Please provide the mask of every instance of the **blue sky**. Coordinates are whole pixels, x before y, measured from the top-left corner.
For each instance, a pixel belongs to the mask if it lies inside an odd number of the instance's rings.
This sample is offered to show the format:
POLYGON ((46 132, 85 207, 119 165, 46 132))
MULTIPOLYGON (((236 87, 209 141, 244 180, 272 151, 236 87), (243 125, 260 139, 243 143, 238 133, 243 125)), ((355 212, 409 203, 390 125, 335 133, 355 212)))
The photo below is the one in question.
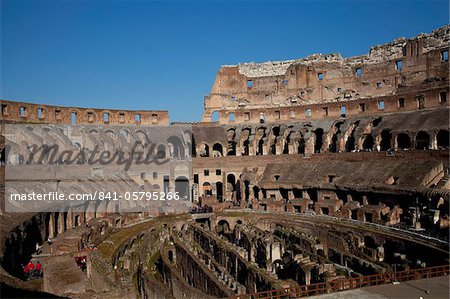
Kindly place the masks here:
POLYGON ((1 98, 57 105, 122 109, 168 109, 171 121, 200 121, 203 110, 203 97, 209 93, 217 71, 221 65, 253 61, 257 62, 300 58, 315 53, 329 53, 340 52, 344 57, 365 54, 371 46, 388 42, 400 36, 410 37, 422 32, 428 32, 449 22, 449 1, 250 1, 246 2, 236 1, 43 1, 1 1, 1 98))

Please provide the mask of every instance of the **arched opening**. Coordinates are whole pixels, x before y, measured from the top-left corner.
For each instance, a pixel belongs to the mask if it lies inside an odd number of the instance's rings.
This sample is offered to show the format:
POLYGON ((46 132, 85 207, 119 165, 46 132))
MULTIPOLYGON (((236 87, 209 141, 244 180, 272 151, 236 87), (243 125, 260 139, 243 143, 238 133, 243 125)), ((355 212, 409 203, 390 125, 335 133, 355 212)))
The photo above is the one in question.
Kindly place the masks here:
POLYGON ((373 149, 374 143, 374 139, 372 135, 366 135, 366 136, 363 142, 363 150, 368 151, 372 151, 373 149))
POLYGON ((302 135, 298 141, 298 145, 297 150, 298 154, 300 154, 304 155, 305 153, 305 140, 302 135))
POLYGON ((410 138, 408 134, 404 133, 401 133, 397 135, 397 148, 400 149, 410 149, 411 145, 410 138))
POLYGON ((299 199, 303 198, 303 194, 301 189, 295 188, 293 188, 293 195, 295 199, 299 199))
POLYGON ((166 150, 165 145, 162 144, 158 145, 158 146, 156 155, 157 159, 165 159, 166 157, 166 150))
POLYGON ((280 188, 280 194, 283 200, 286 202, 288 201, 288 190, 283 188, 280 188))
POLYGON ((447 149, 450 147, 449 138, 449 131, 447 130, 440 130, 437 135, 437 145, 439 149, 447 149))
POLYGON ((276 155, 277 153, 276 147, 277 139, 279 138, 280 130, 280 126, 276 126, 272 127, 272 132, 273 138, 270 145, 270 152, 272 155, 276 155))
POLYGON ((208 144, 204 143, 202 145, 201 143, 200 153, 200 157, 209 157, 209 148, 208 144))
POLYGON ((211 121, 214 122, 218 122, 219 120, 219 115, 218 111, 213 111, 211 114, 211 121))
POLYGON ((236 142, 232 141, 229 141, 228 143, 228 147, 227 156, 236 156, 236 142))
POLYGON ((322 128, 317 128, 314 132, 315 136, 315 140, 314 151, 316 153, 320 153, 322 147, 323 141, 323 134, 324 132, 322 128))
POLYGON ((167 141, 170 145, 171 143, 170 154, 170 155, 176 159, 181 159, 181 160, 185 158, 185 149, 183 143, 179 137, 175 136, 172 136, 167 139, 167 141))
POLYGON ((259 198, 259 194, 260 188, 258 186, 254 186, 253 188, 254 198, 258 200, 261 198, 259 198))
POLYGON ((242 155, 244 156, 248 156, 249 154, 249 140, 245 140, 243 143, 242 155))
POLYGON ((259 138, 257 147, 256 155, 263 155, 264 153, 263 149, 266 136, 266 128, 264 127, 259 127, 257 130, 256 136, 254 137, 259 138))
POLYGON ((272 131, 274 135, 275 136, 279 136, 280 132, 280 126, 274 126, 272 129, 272 131))
POLYGON ((333 153, 334 153, 338 152, 339 148, 338 147, 338 136, 340 136, 341 132, 340 128, 343 123, 344 122, 340 121, 334 124, 335 130, 335 132, 332 137, 329 146, 329 151, 333 153))
POLYGON ((250 155, 249 154, 249 138, 251 133, 251 129, 249 128, 243 128, 241 132, 241 137, 240 141, 242 142, 241 155, 246 156, 250 155))
POLYGON ((227 177, 227 191, 235 191, 236 187, 236 180, 234 175, 232 174, 228 174, 227 177))
POLYGON ((122 130, 119 131, 120 135, 125 138, 126 141, 129 142, 130 142, 131 138, 131 135, 129 131, 127 130, 122 129, 122 130))
POLYGON ((204 182, 202 188, 203 186, 203 190, 204 196, 208 197, 211 196, 212 196, 212 191, 211 184, 208 182, 204 182))
POLYGON ((381 136, 380 147, 381 151, 385 151, 391 148, 391 143, 392 135, 390 130, 388 129, 386 129, 381 132, 381 136))
POLYGON ((177 177, 175 181, 175 191, 178 195, 180 199, 187 200, 189 200, 189 193, 190 195, 189 188, 189 179, 184 176, 179 176, 181 177, 177 177))
POLYGON ((263 138, 261 138, 258 143, 258 150, 256 154, 257 155, 263 155, 263 150, 264 142, 263 138))
POLYGON ((216 193, 218 201, 221 202, 223 201, 223 183, 219 181, 217 181, 216 184, 216 193))
POLYGON ((283 154, 289 154, 289 145, 291 141, 292 126, 291 128, 290 126, 287 130, 289 131, 286 136, 285 141, 284 139, 283 150, 283 154))
POLYGON ((329 151, 333 153, 336 153, 337 151, 337 143, 338 137, 337 139, 337 134, 333 134, 331 141, 329 145, 329 151))
POLYGON ((223 155, 223 148, 221 144, 219 143, 215 143, 213 146, 213 156, 216 157, 222 157, 223 155))
POLYGON ((241 192, 241 181, 238 179, 235 186, 236 186, 236 196, 237 204, 240 204, 240 200, 242 199, 241 192))
POLYGON ((427 133, 423 131, 419 131, 416 136, 416 141, 415 148, 418 150, 425 150, 429 149, 430 145, 430 135, 427 133))
POLYGON ((250 182, 246 180, 244 182, 244 196, 245 196, 244 198, 247 203, 249 201, 250 191, 250 190, 249 186, 250 182))
POLYGON ((364 236, 364 243, 365 247, 370 248, 376 249, 378 247, 373 237, 369 236, 364 236))
POLYGON ((225 220, 221 220, 217 223, 216 227, 216 231, 218 235, 228 235, 230 231, 230 224, 225 220))

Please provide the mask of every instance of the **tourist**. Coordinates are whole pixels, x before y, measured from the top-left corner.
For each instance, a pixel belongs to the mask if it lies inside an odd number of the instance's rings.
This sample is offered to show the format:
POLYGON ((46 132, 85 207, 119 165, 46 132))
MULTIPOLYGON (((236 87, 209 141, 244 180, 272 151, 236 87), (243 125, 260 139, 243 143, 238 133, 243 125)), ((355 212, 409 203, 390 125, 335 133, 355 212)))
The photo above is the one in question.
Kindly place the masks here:
POLYGON ((29 276, 29 270, 28 266, 25 266, 22 264, 23 273, 26 280, 29 276))
POLYGON ((37 276, 40 277, 42 277, 42 265, 38 260, 37 263, 35 267, 35 271, 37 276))
POLYGON ((43 246, 39 245, 39 243, 36 243, 36 252, 39 256, 42 252, 42 247, 43 246))

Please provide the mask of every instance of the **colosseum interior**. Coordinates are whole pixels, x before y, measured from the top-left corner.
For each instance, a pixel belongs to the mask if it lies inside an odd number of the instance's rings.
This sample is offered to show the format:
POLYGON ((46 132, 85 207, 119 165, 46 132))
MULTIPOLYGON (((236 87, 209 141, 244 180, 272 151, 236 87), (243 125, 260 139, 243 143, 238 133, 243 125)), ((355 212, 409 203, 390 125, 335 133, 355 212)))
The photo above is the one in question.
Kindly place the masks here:
MULTIPOLYGON (((372 47, 366 55, 344 58, 339 54, 315 55, 295 60, 223 66, 219 69, 209 95, 205 96, 203 122, 193 123, 190 136, 162 144, 162 155, 173 162, 173 168, 156 172, 154 167, 137 167, 124 174, 112 166, 78 165, 72 167, 71 174, 94 171, 102 180, 79 185, 87 192, 108 188, 122 193, 126 187, 142 190, 179 190, 178 183, 188 184, 182 191, 194 207, 182 210, 169 206, 164 210, 154 206, 143 212, 118 213, 115 208, 96 205, 87 213, 77 207, 53 212, 8 212, 5 208, 6 199, 1 201, 1 255, 0 280, 3 291, 25 297, 114 298, 296 298, 406 280, 449 275, 449 52, 450 25, 429 33, 372 47), (31 260, 43 263, 43 278, 24 279, 22 266, 31 260), (183 177, 177 171, 190 167, 192 171, 183 177), (79 258, 86 260, 86 269, 79 268, 79 258), (36 244, 43 244, 37 253, 36 244)), ((125 148, 138 139, 145 145, 149 138, 142 129, 163 126, 178 128, 187 125, 169 121, 168 111, 128 111, 54 106, 0 99, 2 132, 1 191, 4 199, 7 180, 24 180, 22 184, 45 185, 57 180, 54 191, 65 188, 64 181, 72 178, 66 173, 58 178, 34 161, 25 161, 27 145, 62 139, 67 148, 90 152, 95 145, 104 148, 125 148), (24 128, 18 129, 7 152, 7 125, 24 128), (55 124, 82 128, 65 131, 54 129, 55 124), (21 176, 15 175, 23 166, 29 166, 21 176)))

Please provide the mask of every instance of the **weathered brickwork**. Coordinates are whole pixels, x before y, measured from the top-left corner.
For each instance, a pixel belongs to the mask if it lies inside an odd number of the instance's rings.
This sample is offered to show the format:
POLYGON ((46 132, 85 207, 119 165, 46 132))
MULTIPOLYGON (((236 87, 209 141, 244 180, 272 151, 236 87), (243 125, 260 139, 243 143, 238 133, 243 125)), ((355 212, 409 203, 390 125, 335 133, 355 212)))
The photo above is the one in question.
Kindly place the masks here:
POLYGON ((137 124, 154 125, 168 125, 169 121, 168 111, 152 110, 122 110, 102 109, 90 108, 68 107, 45 105, 23 102, 0 100, 1 110, 1 118, 6 121, 25 123, 44 123, 67 124, 113 124, 118 125, 122 124, 127 125, 137 124))
POLYGON ((370 48, 369 54, 350 58, 342 58, 340 54, 316 54, 302 59, 278 62, 246 63, 235 66, 223 66, 219 71, 210 93, 205 99, 204 121, 211 121, 212 113, 218 113, 218 121, 222 124, 228 123, 293 121, 298 120, 334 118, 359 115, 375 115, 379 114, 448 106, 448 61, 449 25, 427 34, 422 34, 410 39, 398 39, 391 43, 370 48))
MULTIPOLYGON (((0 279, 1 287, 27 297, 48 297, 44 292, 71 298, 209 298, 240 296, 275 289, 295 292, 295 297, 333 292, 381 281, 388 284, 398 279, 396 273, 406 273, 415 279, 448 274, 450 172, 448 47, 450 25, 429 33, 373 47, 367 55, 343 58, 338 54, 317 54, 301 59, 277 62, 248 63, 220 68, 210 94, 205 99, 203 122, 192 124, 192 135, 182 129, 184 124, 172 123, 169 129, 182 130, 183 138, 159 143, 155 153, 175 163, 170 169, 162 170, 153 165, 139 165, 125 174, 113 164, 100 169, 91 165, 74 165, 69 174, 56 181, 55 187, 64 190, 66 181, 72 183, 74 175, 87 173, 105 179, 76 187, 90 193, 107 188, 119 192, 134 188, 141 191, 182 190, 184 199, 192 198, 192 213, 179 212, 166 203, 163 210, 158 204, 142 212, 120 213, 113 202, 92 203, 93 209, 85 212, 78 205, 56 212, 5 212, 4 201, 0 201, 0 279), (33 283, 25 281, 22 265, 39 259, 44 266, 44 278, 33 283), (85 258, 86 270, 76 263, 85 258), (218 122, 210 120, 214 111, 218 114, 218 122), (37 252, 36 244, 42 244, 41 253, 37 252), (192 166, 190 174, 181 173, 192 166)), ((5 138, 0 134, 0 196, 5 198, 5 165, 21 167, 32 142, 43 143, 56 137, 65 141, 65 148, 88 153, 99 145, 100 149, 125 149, 138 142, 144 150, 152 142, 139 125, 169 125, 168 111, 135 111, 64 107, 0 100, 2 132, 4 123, 29 123, 13 141, 25 147, 15 146, 5 160, 5 138), (34 124, 96 124, 100 129, 91 131, 57 131, 37 139, 34 124), (103 124, 125 125, 113 129, 103 124)), ((47 161, 29 160, 26 174, 10 173, 9 180, 30 179, 37 187, 54 182, 53 172, 41 173, 47 161)))

